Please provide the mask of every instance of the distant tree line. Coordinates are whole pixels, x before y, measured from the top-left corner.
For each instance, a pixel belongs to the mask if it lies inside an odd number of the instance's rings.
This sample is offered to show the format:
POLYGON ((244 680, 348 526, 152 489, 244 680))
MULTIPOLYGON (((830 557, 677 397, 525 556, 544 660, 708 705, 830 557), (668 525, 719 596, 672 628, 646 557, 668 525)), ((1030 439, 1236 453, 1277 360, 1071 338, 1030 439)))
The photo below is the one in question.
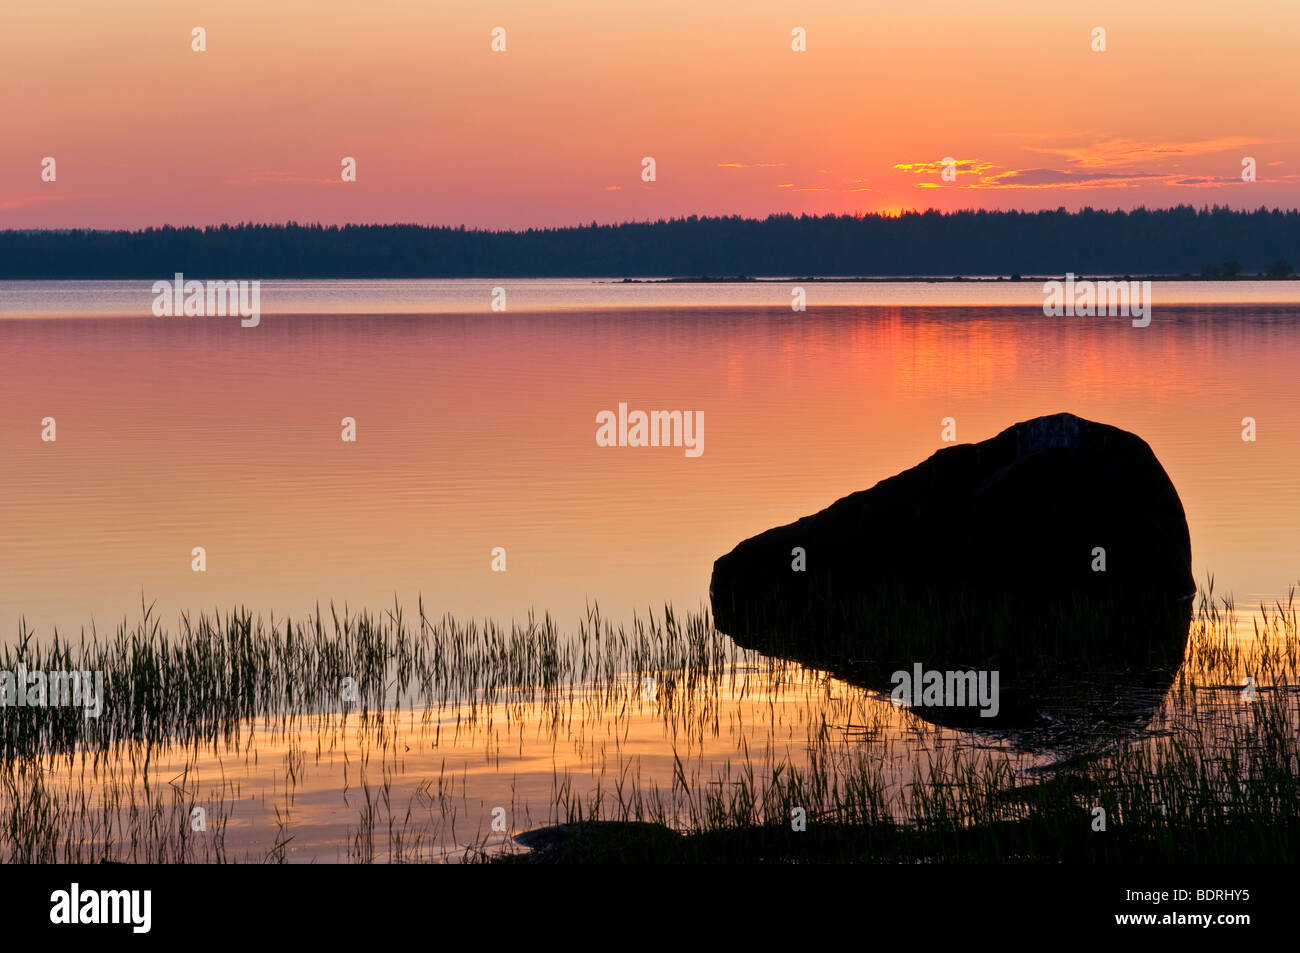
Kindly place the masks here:
POLYGON ((1300 260, 1300 210, 1237 210, 1180 206, 1168 209, 1104 210, 913 212, 900 216, 772 215, 764 219, 695 216, 651 222, 504 231, 409 225, 240 224, 198 228, 160 227, 136 231, 52 230, 0 231, 0 278, 166 278, 178 271, 194 277, 264 278, 421 277, 873 276, 1058 274, 1239 276, 1261 274, 1285 277, 1300 260))

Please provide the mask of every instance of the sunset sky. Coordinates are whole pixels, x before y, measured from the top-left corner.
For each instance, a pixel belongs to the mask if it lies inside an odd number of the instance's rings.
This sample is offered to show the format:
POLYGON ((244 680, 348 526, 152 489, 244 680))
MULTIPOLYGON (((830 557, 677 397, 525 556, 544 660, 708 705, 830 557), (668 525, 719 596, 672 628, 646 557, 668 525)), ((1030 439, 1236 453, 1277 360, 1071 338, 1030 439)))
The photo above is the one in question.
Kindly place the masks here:
POLYGON ((38 4, 5 3, 0 14, 0 228, 114 227, 254 221, 395 222, 503 227, 639 220, 694 214, 853 213, 906 209, 1112 207, 1225 204, 1237 207, 1300 206, 1300 114, 1295 109, 1300 7, 1294 0, 1103 2, 855 0, 851 2, 532 0, 526 2, 179 0, 54 0, 38 4), (957 158, 957 182, 940 180, 942 158, 957 158), (340 181, 344 156, 357 159, 357 182, 340 181), (1240 180, 1245 156, 1256 158, 1258 182, 1240 180), (640 180, 644 156, 656 158, 656 182, 640 180), (40 180, 45 156, 57 160, 57 181, 40 180), (506 29, 506 52, 491 51, 491 30, 506 29), (1106 53, 1092 52, 1092 30, 1106 29, 1106 53), (206 52, 190 49, 194 27, 206 29, 206 52), (807 52, 791 50, 794 28, 806 29, 807 52))

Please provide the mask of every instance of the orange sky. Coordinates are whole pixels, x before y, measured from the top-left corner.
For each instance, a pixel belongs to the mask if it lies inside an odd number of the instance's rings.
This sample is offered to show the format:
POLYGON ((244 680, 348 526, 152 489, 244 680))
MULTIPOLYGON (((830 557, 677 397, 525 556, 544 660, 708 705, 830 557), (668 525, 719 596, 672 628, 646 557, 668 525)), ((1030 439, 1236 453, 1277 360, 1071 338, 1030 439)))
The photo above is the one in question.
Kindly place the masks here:
POLYGON ((1293 108, 1300 6, 1292 0, 1070 2, 1066 0, 775 2, 771 0, 558 0, 510 2, 455 0, 212 0, 53 1, 0 7, 0 227, 127 227, 236 221, 413 222, 511 227, 713 214, 892 211, 902 208, 1132 207, 1177 203, 1300 206, 1300 116, 1293 108), (342 157, 357 158, 358 182, 340 181, 342 157), (941 182, 938 162, 959 159, 956 183, 941 182), (1240 181, 1244 156, 1256 158, 1258 182, 1240 181), (643 156, 656 158, 657 181, 641 182, 643 156), (191 51, 191 29, 207 30, 207 52, 191 51), (507 51, 492 53, 490 32, 505 27, 507 51), (40 181, 45 156, 57 161, 57 181, 40 181), (791 50, 793 28, 807 30, 807 52, 791 50), (1106 28, 1107 52, 1090 50, 1096 26, 1106 28))

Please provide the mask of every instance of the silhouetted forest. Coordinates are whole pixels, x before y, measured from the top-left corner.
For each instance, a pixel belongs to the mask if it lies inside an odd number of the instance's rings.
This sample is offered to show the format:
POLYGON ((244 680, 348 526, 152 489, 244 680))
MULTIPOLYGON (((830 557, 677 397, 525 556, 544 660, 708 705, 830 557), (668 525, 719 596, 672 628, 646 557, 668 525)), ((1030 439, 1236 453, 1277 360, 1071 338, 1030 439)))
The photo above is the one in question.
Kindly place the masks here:
POLYGON ((251 278, 302 277, 426 277, 849 276, 1107 274, 1285 274, 1300 261, 1300 210, 1248 211, 1182 206, 1162 210, 1005 212, 982 211, 906 213, 900 217, 773 215, 761 220, 738 217, 695 217, 652 222, 505 231, 407 225, 227 225, 201 229, 164 227, 133 231, 0 231, 0 278, 166 278, 178 270, 194 277, 251 278))

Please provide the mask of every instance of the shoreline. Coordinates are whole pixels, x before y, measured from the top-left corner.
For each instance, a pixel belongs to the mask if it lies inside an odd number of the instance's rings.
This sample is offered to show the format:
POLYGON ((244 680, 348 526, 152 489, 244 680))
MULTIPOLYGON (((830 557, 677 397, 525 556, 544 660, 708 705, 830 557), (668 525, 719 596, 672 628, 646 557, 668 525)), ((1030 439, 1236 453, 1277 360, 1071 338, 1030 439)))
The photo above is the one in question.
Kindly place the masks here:
MULTIPOLYGON (((687 276, 664 278, 630 278, 591 279, 597 283, 620 284, 715 284, 812 282, 835 283, 882 283, 889 284, 912 283, 1034 283, 1064 279, 1066 275, 1023 275, 1015 273, 1010 276, 865 276, 843 277, 829 276, 773 277, 735 276, 687 276)), ((1284 277, 1264 275, 1238 275, 1229 278, 1187 274, 1105 274, 1075 273, 1074 280, 1115 281, 1164 281, 1229 283, 1234 282, 1283 282, 1300 281, 1300 274, 1284 277)))

